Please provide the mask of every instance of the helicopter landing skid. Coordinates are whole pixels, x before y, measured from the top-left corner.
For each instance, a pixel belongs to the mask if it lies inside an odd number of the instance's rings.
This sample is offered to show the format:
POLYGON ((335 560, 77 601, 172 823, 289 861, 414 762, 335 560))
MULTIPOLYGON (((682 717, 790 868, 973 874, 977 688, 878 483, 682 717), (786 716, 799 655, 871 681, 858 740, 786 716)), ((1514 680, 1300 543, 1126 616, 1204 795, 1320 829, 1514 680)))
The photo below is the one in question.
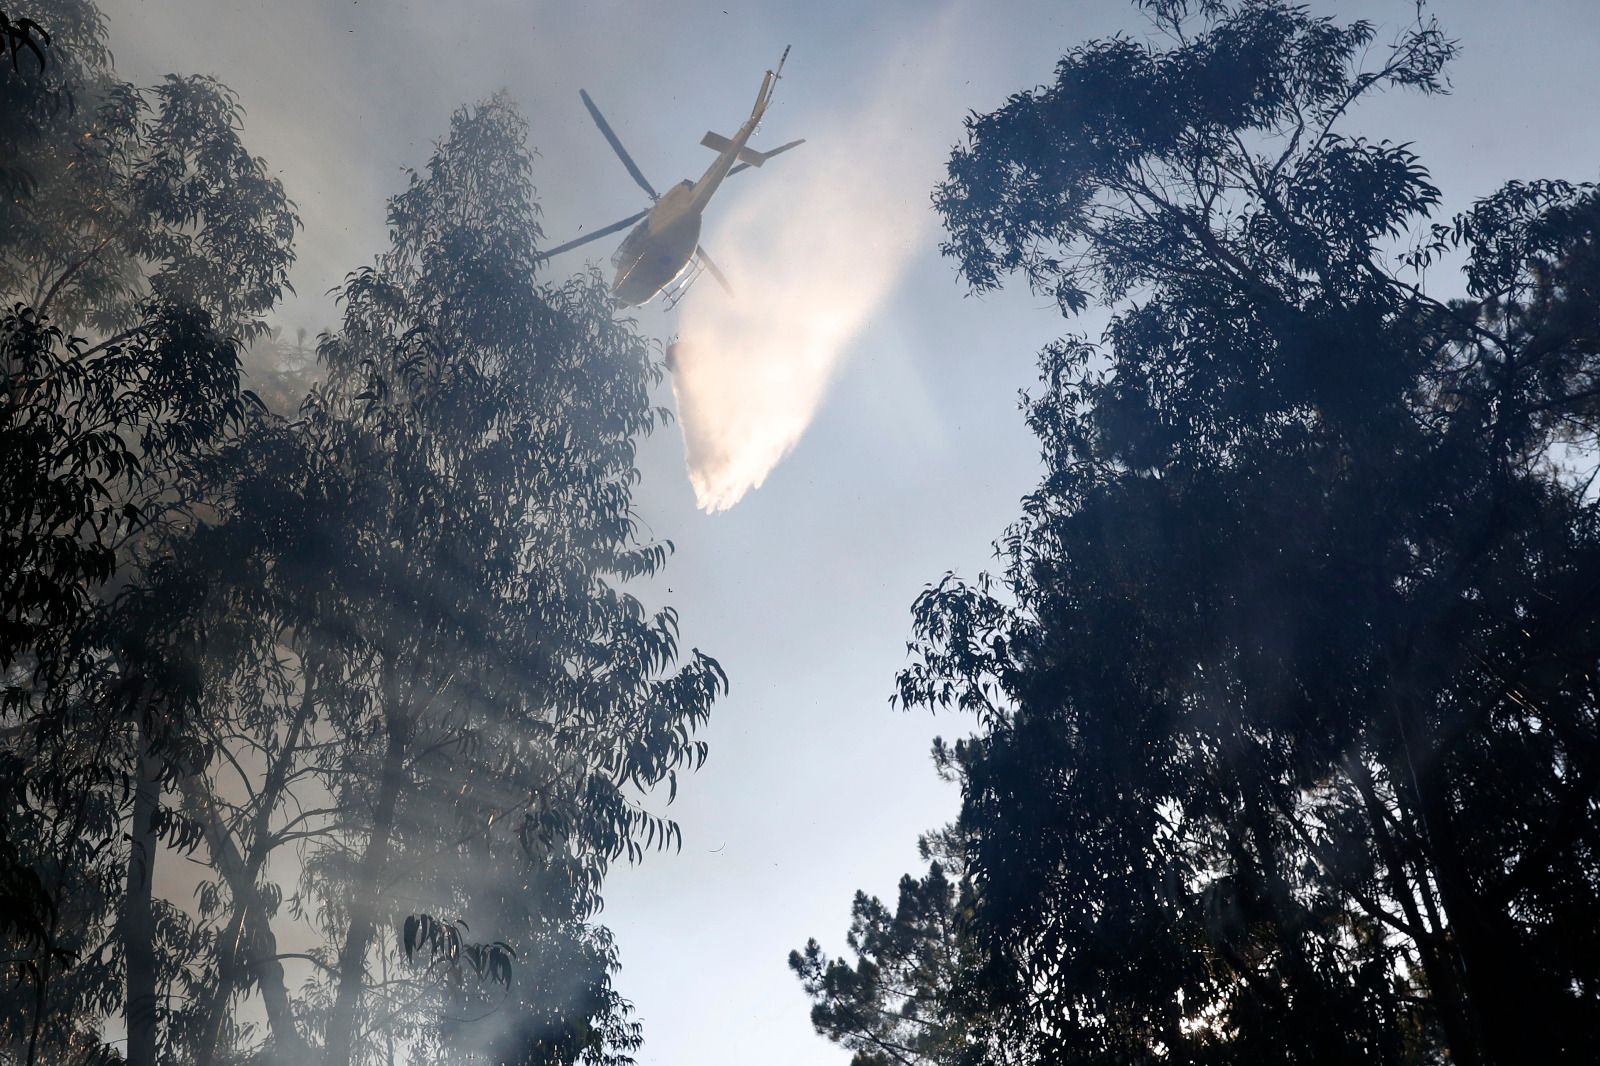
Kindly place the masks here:
POLYGON ((704 273, 705 267, 696 256, 691 262, 691 266, 672 282, 662 290, 666 305, 665 309, 670 310, 676 307, 699 277, 704 273))

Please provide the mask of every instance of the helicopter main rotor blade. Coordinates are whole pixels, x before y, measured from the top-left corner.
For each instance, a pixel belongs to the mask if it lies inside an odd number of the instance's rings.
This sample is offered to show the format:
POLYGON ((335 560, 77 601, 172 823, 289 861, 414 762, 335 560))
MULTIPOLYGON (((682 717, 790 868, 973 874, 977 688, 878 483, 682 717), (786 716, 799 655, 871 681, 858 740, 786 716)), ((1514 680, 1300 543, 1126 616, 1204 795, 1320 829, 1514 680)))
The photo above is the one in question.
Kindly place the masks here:
POLYGON ((542 252, 537 257, 537 261, 543 261, 568 250, 585 244, 606 236, 633 225, 642 219, 649 213, 647 209, 600 229, 542 252))
MULTIPOLYGON (((764 162, 776 155, 806 143, 803 138, 785 144, 761 154, 764 162)), ((728 176, 732 175, 749 168, 752 164, 742 162, 729 169, 728 176)))
POLYGON ((727 279, 702 246, 696 245, 696 255, 730 297, 734 296, 734 291, 727 279))
POLYGON ((580 89, 580 95, 593 120, 637 184, 646 191, 653 201, 660 197, 639 169, 599 110, 585 90, 580 89))

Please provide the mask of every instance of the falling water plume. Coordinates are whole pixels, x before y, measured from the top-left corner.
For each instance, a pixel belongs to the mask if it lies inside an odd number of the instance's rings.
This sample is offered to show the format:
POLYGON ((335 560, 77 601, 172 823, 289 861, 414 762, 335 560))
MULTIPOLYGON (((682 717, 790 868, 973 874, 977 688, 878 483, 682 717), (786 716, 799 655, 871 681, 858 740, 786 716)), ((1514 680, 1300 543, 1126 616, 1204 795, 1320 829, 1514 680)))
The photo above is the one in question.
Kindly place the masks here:
POLYGON ((829 381, 871 318, 887 302, 915 253, 926 247, 934 219, 927 200, 949 142, 945 131, 926 123, 925 115, 938 112, 932 75, 945 67, 950 19, 938 19, 929 35, 891 60, 850 111, 806 118, 807 143, 729 204, 707 244, 734 282, 735 298, 704 285, 686 303, 672 357, 674 390, 685 442, 687 466, 698 505, 708 512, 727 510, 763 481, 798 442, 822 403, 829 381))

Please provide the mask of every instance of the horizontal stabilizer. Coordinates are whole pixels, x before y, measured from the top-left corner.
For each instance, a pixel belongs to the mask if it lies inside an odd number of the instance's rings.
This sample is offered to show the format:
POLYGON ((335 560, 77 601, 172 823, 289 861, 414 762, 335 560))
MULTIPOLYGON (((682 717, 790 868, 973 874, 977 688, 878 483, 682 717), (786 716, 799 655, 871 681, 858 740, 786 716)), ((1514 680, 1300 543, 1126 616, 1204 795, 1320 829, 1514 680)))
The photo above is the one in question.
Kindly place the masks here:
MULTIPOLYGON (((708 131, 702 139, 701 144, 718 152, 723 152, 732 146, 733 142, 727 138, 713 132, 708 131)), ((738 160, 750 166, 759 167, 767 160, 767 154, 756 151, 747 147, 742 147, 737 154, 738 160)))
MULTIPOLYGON (((805 143, 805 139, 799 139, 759 154, 764 162, 786 151, 805 143)), ((730 176, 746 169, 751 164, 741 163, 734 166, 729 172, 730 176)))

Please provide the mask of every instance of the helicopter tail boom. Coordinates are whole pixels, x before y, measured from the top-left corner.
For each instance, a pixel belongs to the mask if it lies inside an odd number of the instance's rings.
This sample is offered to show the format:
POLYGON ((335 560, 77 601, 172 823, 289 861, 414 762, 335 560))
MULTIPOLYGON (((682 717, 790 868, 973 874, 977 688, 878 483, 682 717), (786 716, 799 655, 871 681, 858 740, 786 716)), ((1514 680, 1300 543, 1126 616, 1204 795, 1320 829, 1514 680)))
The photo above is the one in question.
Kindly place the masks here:
POLYGON ((777 81, 781 79, 783 67, 792 46, 786 46, 776 70, 766 70, 758 97, 750 119, 747 125, 753 128, 761 119, 770 103, 777 81))
MULTIPOLYGON (((754 161, 759 154, 747 149, 747 144, 770 104, 774 89, 788 52, 787 47, 776 71, 766 71, 752 111, 749 117, 732 138, 725 138, 709 133, 703 143, 714 137, 721 145, 718 159, 712 163, 700 180, 693 185, 692 199, 688 207, 695 212, 701 212, 721 182, 737 163, 742 166, 760 165, 754 161), (747 151, 751 153, 750 157, 744 156, 747 151)), ((763 163, 767 157, 759 156, 763 163)))

